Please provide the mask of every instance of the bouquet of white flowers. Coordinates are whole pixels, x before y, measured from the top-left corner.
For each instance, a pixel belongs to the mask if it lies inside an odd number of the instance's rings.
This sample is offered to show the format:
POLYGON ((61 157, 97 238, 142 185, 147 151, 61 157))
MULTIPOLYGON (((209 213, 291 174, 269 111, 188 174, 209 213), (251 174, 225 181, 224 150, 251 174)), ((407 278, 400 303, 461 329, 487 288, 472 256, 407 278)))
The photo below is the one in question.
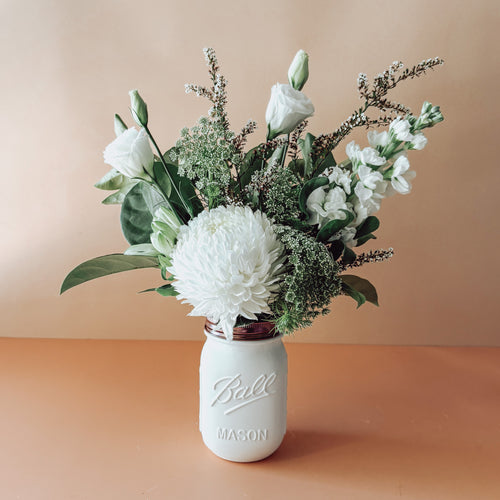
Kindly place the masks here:
POLYGON ((421 131, 444 120, 439 108, 425 101, 419 116, 414 116, 406 106, 388 99, 386 94, 401 81, 423 75, 427 70, 443 63, 440 58, 429 59, 405 70, 401 62, 395 62, 369 84, 366 74, 359 74, 357 85, 363 104, 333 132, 316 136, 305 132, 308 118, 314 114, 314 106, 302 91, 308 77, 308 55, 300 50, 289 67, 288 84, 274 84, 266 113, 267 140, 246 152, 244 148, 249 134, 255 131, 256 123, 250 120, 238 134, 230 129, 226 108, 226 79, 221 75, 214 49, 204 49, 212 86, 186 85, 186 91, 208 99, 212 104, 207 116, 190 129, 185 128, 174 147, 163 153, 149 130, 147 106, 136 90, 130 92, 132 117, 140 129, 128 128, 119 116, 115 115, 116 139, 104 150, 104 161, 113 168, 95 185, 100 189, 115 191, 102 202, 121 205, 121 227, 130 246, 124 253, 97 257, 78 266, 64 280, 60 293, 91 279, 127 270, 150 267, 159 268, 164 283, 149 290, 187 302, 193 306, 190 315, 205 316, 231 338, 234 327, 260 321, 273 322, 278 333, 288 334, 311 323, 317 315, 327 313, 330 300, 340 294, 351 296, 359 306, 367 301, 377 305, 377 292, 369 281, 344 272, 369 262, 384 261, 393 255, 392 249, 356 253, 356 249, 375 237, 380 222, 375 215, 383 199, 396 193, 409 194, 414 173, 408 159, 409 151, 423 149, 428 141, 421 131), (345 145, 346 159, 338 163, 336 149, 355 127, 375 128, 388 125, 387 131, 368 131, 368 146, 363 148, 353 141, 345 145), (369 109, 377 110, 374 118, 366 114, 369 109))

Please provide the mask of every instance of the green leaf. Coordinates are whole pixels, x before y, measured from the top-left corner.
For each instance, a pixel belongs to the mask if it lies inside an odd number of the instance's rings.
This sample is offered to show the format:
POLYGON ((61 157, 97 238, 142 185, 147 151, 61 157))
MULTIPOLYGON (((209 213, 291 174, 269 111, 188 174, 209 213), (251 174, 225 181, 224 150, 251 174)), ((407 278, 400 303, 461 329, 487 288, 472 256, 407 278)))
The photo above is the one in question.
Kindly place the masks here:
POLYGON ((346 285, 357 292, 359 294, 363 295, 366 301, 378 306, 378 298, 376 290, 374 286, 367 280, 354 275, 341 275, 342 282, 342 286, 346 285))
POLYGON ((358 308, 366 302, 366 297, 361 293, 356 290, 346 283, 342 282, 342 291, 347 295, 354 299, 357 303, 358 304, 357 308, 358 308))
POLYGON ((305 163, 304 174, 304 178, 310 178, 313 170, 313 165, 311 156, 312 148, 313 143, 315 139, 315 136, 309 133, 307 133, 304 139, 300 139, 297 141, 302 153, 305 163))
POLYGON ((377 239, 373 234, 369 234, 359 238, 357 241, 356 247, 362 246, 364 244, 371 239, 377 239))
POLYGON ((330 152, 326 157, 325 159, 321 160, 318 159, 314 164, 314 170, 312 175, 314 176, 318 176, 319 175, 326 169, 337 165, 336 161, 334 158, 332 153, 330 152))
POLYGON ((151 268, 158 267, 158 259, 154 257, 138 256, 129 256, 121 254, 110 254, 89 260, 81 264, 72 270, 66 277, 61 287, 60 293, 62 294, 69 289, 82 283, 101 277, 108 275, 131 270, 143 268, 151 268))
POLYGON ((345 247, 342 259, 342 263, 347 264, 351 264, 356 258, 356 253, 351 249, 347 247, 345 247))
POLYGON ((160 287, 147 289, 140 292, 138 293, 143 293, 155 291, 161 295, 164 296, 176 296, 180 294, 174 289, 174 288, 171 284, 167 284, 160 287))
POLYGON ((104 190, 117 190, 121 188, 126 182, 127 177, 120 173, 116 169, 112 168, 109 172, 104 175, 94 186, 99 189, 104 190))
POLYGON ((125 198, 128 193, 135 185, 139 183, 139 181, 135 179, 129 179, 127 178, 124 184, 119 190, 105 198, 102 203, 106 205, 115 204, 121 204, 124 202, 125 198))
POLYGON ((317 238, 318 241, 327 241, 336 233, 345 227, 353 221, 354 217, 353 213, 347 210, 341 209, 346 215, 346 219, 336 219, 329 221, 326 225, 322 227, 318 233, 317 238))
POLYGON ((330 183, 327 177, 315 177, 306 182, 303 186, 299 194, 299 208, 305 215, 309 215, 307 208, 307 200, 310 194, 316 189, 323 186, 324 186, 330 183))
POLYGON ((298 177, 303 178, 304 176, 305 163, 303 159, 297 159, 289 162, 287 168, 297 175, 298 177))
POLYGON ((257 154, 259 149, 263 146, 260 144, 253 148, 246 153, 240 172, 240 179, 241 187, 243 188, 248 185, 251 180, 251 178, 256 171, 261 169, 266 164, 266 160, 273 153, 270 151, 267 152, 267 158, 262 158, 257 154))
POLYGON ((153 168, 156 182, 162 191, 164 195, 168 198, 171 196, 172 184, 163 164, 158 162, 154 164, 153 168))
POLYGON ((120 218, 123 233, 130 245, 135 245, 143 243, 150 243, 151 225, 155 211, 161 206, 167 206, 167 203, 163 196, 148 184, 143 181, 132 188, 125 198, 122 207, 120 218))
MULTIPOLYGON (((176 189, 172 188, 171 192, 167 199, 176 207, 174 207, 181 220, 186 221, 196 216, 203 210, 203 206, 197 195, 194 187, 189 179, 183 176, 179 175, 177 166, 171 163, 167 163, 166 167, 171 178, 176 189), (179 198, 178 191, 183 198, 179 198), (186 205, 187 209, 183 206, 186 205)), ((156 178, 167 175, 165 171, 165 167, 161 162, 156 162, 153 167, 156 178)))
POLYGON ((160 287, 156 288, 156 290, 160 295, 165 296, 175 296, 179 295, 179 294, 171 284, 167 284, 160 287))
POLYGON ((373 216, 369 216, 357 229, 355 236, 355 240, 356 239, 360 238, 373 232, 379 228, 380 223, 377 217, 373 216))
POLYGON ((330 249, 330 253, 331 253, 334 260, 338 260, 344 251, 345 247, 344 243, 340 240, 336 240, 331 243, 330 249))

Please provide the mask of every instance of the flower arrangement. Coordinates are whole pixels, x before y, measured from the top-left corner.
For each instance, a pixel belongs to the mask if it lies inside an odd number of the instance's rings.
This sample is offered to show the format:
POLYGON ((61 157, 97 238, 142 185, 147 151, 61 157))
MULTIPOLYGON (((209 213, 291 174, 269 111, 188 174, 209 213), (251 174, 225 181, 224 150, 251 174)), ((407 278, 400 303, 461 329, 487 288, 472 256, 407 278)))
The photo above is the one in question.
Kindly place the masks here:
POLYGON ((444 62, 438 58, 425 60, 406 70, 401 62, 395 62, 370 83, 365 73, 358 76, 357 89, 363 104, 333 132, 316 136, 306 132, 307 120, 314 112, 314 106, 302 91, 309 75, 307 54, 302 50, 297 53, 288 72, 288 84, 274 84, 266 112, 267 134, 265 142, 245 152, 247 137, 256 130, 257 124, 251 119, 238 134, 231 130, 226 110, 226 79, 221 75, 214 49, 204 49, 212 86, 186 85, 186 90, 211 101, 209 112, 191 128, 184 128, 174 147, 163 153, 148 127, 148 108, 136 89, 130 92, 132 117, 140 129, 128 128, 119 116, 115 115, 115 140, 104 150, 104 161, 113 168, 95 185, 100 189, 114 191, 102 203, 121 204, 121 227, 130 247, 124 253, 97 257, 77 266, 64 280, 60 293, 91 279, 133 269, 152 267, 159 268, 164 284, 147 290, 178 298, 194 306, 189 315, 205 316, 219 326, 230 340, 234 327, 258 321, 272 321, 279 333, 287 334, 309 325, 318 315, 328 313, 331 299, 341 294, 351 296, 359 306, 368 301, 378 306, 377 292, 367 280, 345 272, 366 263, 386 261, 394 254, 392 249, 357 253, 357 249, 374 237, 380 223, 375 215, 383 199, 394 194, 409 194, 415 174, 407 158, 410 151, 423 149, 428 142, 422 131, 444 120, 439 108, 425 101, 418 116, 414 116, 406 106, 388 99, 387 94, 400 82, 420 76, 444 62), (346 159, 337 163, 337 148, 356 127, 368 127, 368 146, 362 147, 351 140, 345 147, 346 159), (376 110, 375 118, 368 115, 367 110, 376 110), (382 132, 372 129, 386 126, 382 132))

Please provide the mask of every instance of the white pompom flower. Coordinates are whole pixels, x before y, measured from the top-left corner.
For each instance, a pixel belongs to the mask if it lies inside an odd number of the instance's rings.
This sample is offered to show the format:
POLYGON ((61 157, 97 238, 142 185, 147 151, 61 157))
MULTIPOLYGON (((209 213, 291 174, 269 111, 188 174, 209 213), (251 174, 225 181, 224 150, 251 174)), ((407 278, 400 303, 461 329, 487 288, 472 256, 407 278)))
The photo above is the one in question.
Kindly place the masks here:
POLYGON ((175 247, 171 257, 172 264, 169 270, 175 278, 173 285, 178 294, 177 299, 192 305, 191 316, 205 316, 211 321, 217 323, 228 339, 232 339, 232 332, 238 316, 251 320, 258 320, 257 314, 272 312, 269 306, 278 290, 284 267, 285 255, 283 246, 276 236, 271 221, 260 211, 253 212, 249 207, 229 206, 221 206, 215 209, 203 212, 180 229, 175 247))

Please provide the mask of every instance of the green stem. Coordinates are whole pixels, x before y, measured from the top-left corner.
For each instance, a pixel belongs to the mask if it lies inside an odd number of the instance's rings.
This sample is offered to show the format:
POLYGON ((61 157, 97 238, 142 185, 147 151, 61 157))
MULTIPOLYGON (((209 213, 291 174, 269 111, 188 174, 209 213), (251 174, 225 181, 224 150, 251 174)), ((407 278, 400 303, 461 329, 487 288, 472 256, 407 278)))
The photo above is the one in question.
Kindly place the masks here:
POLYGON ((287 141, 284 147, 281 159, 281 166, 283 169, 286 159, 286 155, 288 150, 290 138, 290 134, 288 134, 287 137, 287 141))
MULTIPOLYGON (((167 167, 167 165, 159 148, 155 140, 152 135, 147 126, 144 126, 144 129, 148 135, 156 150, 159 156, 161 163, 162 163, 166 173, 168 176, 172 186, 182 203, 183 206, 187 213, 190 214, 190 212, 185 202, 183 197, 177 187, 167 167)), ((170 201, 169 204, 170 206, 170 201)))

